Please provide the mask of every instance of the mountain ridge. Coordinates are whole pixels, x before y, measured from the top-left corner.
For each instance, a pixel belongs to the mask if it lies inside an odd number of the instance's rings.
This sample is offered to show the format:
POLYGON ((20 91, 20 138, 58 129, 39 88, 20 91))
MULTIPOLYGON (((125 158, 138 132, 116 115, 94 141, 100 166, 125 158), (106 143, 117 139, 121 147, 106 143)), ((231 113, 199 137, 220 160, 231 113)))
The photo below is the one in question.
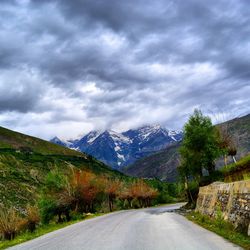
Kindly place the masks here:
POLYGON ((65 141, 61 140, 57 137, 54 137, 50 142, 74 149, 78 150, 78 151, 87 153, 108 165, 116 169, 120 169, 130 164, 139 159, 162 149, 169 145, 182 139, 182 131, 175 131, 164 128, 157 124, 155 125, 147 125, 140 127, 137 129, 132 129, 119 133, 112 130, 98 131, 91 131, 80 139, 78 140, 65 141))

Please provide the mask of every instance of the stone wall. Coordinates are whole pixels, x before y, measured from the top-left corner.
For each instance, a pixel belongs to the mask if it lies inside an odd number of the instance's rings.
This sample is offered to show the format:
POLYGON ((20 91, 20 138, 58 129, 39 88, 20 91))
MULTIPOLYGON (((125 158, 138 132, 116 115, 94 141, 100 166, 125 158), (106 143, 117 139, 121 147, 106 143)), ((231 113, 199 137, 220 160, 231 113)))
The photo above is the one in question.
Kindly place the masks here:
POLYGON ((218 182, 213 183, 207 186, 200 187, 196 207, 196 211, 214 217, 220 213, 226 221, 227 220, 235 225, 236 228, 240 228, 247 231, 247 228, 250 228, 250 180, 246 180, 244 181, 240 181, 228 183, 218 182))

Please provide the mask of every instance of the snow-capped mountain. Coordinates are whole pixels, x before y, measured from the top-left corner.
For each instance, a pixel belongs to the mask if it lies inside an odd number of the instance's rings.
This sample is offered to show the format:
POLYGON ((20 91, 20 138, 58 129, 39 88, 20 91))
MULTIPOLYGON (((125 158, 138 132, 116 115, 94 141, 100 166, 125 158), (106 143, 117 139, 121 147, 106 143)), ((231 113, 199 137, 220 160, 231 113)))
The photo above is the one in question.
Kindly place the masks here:
POLYGON ((160 150, 172 143, 182 140, 182 131, 170 131, 158 125, 152 126, 144 126, 137 129, 132 129, 122 133, 118 133, 111 130, 107 130, 103 132, 99 131, 92 131, 79 140, 62 141, 58 137, 54 137, 51 142, 87 153, 109 165, 114 168, 119 169, 132 163, 138 159, 160 150))
POLYGON ((65 141, 60 139, 56 136, 49 141, 51 142, 65 147, 74 148, 72 147, 71 147, 75 141, 70 141, 72 140, 65 141))

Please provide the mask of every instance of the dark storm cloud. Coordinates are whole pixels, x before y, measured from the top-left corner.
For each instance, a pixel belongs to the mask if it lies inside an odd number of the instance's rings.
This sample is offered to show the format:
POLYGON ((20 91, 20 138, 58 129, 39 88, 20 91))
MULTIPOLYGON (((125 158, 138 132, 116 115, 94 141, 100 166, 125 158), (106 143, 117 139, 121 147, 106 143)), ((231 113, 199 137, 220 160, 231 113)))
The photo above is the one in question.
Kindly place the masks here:
POLYGON ((95 0, 59 0, 55 1, 22 0, 18 1, 1 1, 0 12, 0 111, 3 115, 8 111, 26 113, 29 120, 30 113, 43 113, 47 123, 68 121, 79 122, 88 120, 95 128, 99 122, 103 128, 118 125, 119 128, 139 125, 148 122, 156 122, 181 127, 185 117, 196 107, 228 113, 231 117, 240 113, 249 112, 250 46, 250 2, 241 0, 237 1, 219 0, 205 1, 191 0, 185 1, 179 0, 173 1, 169 0, 155 1, 141 0, 137 1, 95 0))

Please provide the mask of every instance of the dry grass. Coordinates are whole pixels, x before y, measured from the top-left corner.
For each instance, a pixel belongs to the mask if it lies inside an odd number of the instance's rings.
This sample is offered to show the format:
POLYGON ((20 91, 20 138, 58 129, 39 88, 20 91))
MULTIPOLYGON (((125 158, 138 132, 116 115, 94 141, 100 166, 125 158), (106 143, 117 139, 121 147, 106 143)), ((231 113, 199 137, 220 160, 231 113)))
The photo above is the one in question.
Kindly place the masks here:
POLYGON ((19 231, 22 226, 22 220, 15 209, 11 208, 12 209, 8 209, 1 207, 0 212, 0 234, 3 239, 11 240, 15 238, 16 235, 19 231))

